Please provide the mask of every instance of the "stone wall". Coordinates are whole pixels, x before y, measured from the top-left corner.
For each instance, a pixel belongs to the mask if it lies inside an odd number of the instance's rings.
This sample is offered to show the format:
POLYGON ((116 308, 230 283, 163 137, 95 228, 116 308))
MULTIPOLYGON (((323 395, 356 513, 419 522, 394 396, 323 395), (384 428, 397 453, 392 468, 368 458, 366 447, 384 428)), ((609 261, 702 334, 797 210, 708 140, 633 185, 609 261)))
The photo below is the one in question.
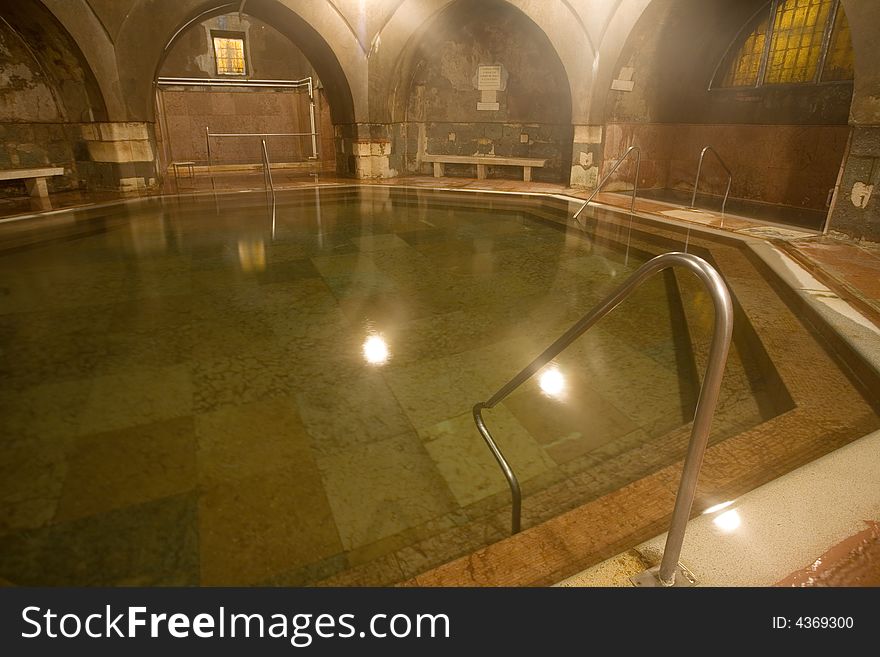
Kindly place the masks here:
MULTIPOLYGON (((64 175, 51 177, 47 181, 50 192, 79 188, 84 175, 77 169, 82 153, 81 121, 101 120, 104 110, 96 93, 94 81, 82 65, 75 45, 66 36, 62 28, 47 13, 23 14, 19 5, 4 8, 4 19, 0 24, 0 169, 11 169, 48 166, 65 168, 64 175)), ((25 193, 25 181, 2 181, 0 185, 0 194, 17 195, 25 193)))
MULTIPOLYGON (((171 87, 160 92, 160 99, 163 131, 161 144, 169 161, 186 161, 207 162, 206 127, 213 133, 298 133, 310 131, 308 97, 305 91, 280 91, 251 89, 225 90, 208 87, 171 87)), ((216 138, 211 141, 212 161, 216 164, 261 163, 260 140, 252 137, 243 138, 216 138)), ((311 140, 307 137, 268 137, 267 143, 278 155, 277 162, 299 162, 311 155, 311 140)))
POLYGON ((127 122, 123 123, 91 123, 81 125, 81 140, 76 144, 77 168, 84 185, 91 189, 112 189, 122 191, 136 191, 155 187, 158 179, 157 175, 154 124, 142 122, 127 122))
POLYGON ((880 189, 880 126, 853 127, 848 153, 844 166, 832 209, 832 228, 858 238, 880 243, 880 204, 877 193, 880 189))
MULTIPOLYGON (((692 192, 701 149, 708 144, 715 149, 733 173, 731 197, 819 210, 825 210, 830 190, 834 187, 850 131, 847 125, 814 126, 792 125, 615 123, 607 125, 604 156, 604 170, 608 171, 629 146, 635 145, 641 148, 640 188, 666 188, 692 192)), ((701 177, 700 192, 723 194, 727 183, 727 176, 711 155, 707 155, 701 177)), ((630 188, 633 163, 624 163, 608 187, 630 188)))
MULTIPOLYGON (((431 168, 420 159, 422 153, 464 155, 487 154, 541 158, 547 159, 547 167, 533 170, 535 180, 567 181, 572 139, 571 100, 567 76, 555 51, 546 36, 529 18, 501 2, 459 2, 427 24, 410 54, 409 67, 415 74, 398 89, 400 100, 405 103, 405 126, 392 142, 391 157, 400 146, 405 149, 401 163, 404 171, 428 173, 431 168), (478 68, 482 65, 502 65, 503 88, 487 95, 478 88, 478 68)), ((447 165, 447 175, 474 176, 473 165, 447 165)), ((489 168, 489 176, 521 177, 522 171, 509 167, 489 168)))
MULTIPOLYGON (((315 88, 315 117, 319 140, 318 149, 323 171, 335 171, 335 143, 329 107, 310 62, 290 40, 266 23, 252 17, 227 14, 214 17, 192 26, 182 33, 168 54, 160 72, 160 76, 213 79, 296 80, 313 77, 315 88), (247 70, 244 76, 218 76, 211 34, 215 31, 242 33, 245 43, 247 70)), ((309 102, 305 87, 294 89, 248 87, 236 88, 201 86, 164 86, 157 96, 161 165, 166 171, 173 161, 208 162, 205 127, 213 133, 310 133, 309 102)), ((215 138, 211 140, 211 161, 219 165, 258 164, 262 161, 259 137, 215 138)), ((267 145, 272 163, 302 163, 312 156, 311 137, 303 136, 267 137, 267 145)))
POLYGON ((301 50, 286 37, 265 22, 250 16, 233 13, 210 18, 190 27, 180 35, 164 60, 161 70, 161 76, 218 78, 211 35, 212 31, 240 33, 244 35, 247 64, 246 77, 257 79, 295 79, 316 75, 312 66, 301 50))

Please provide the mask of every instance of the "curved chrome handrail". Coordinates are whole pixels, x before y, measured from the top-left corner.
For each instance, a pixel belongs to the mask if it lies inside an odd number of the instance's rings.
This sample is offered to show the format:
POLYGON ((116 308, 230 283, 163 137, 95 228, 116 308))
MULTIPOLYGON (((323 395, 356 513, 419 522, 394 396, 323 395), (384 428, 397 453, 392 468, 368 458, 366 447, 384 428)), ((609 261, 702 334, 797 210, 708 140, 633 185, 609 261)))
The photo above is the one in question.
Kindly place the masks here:
POLYGON ((732 184, 732 173, 715 149, 711 146, 707 146, 702 149, 699 161, 690 208, 695 208, 695 204, 698 186, 701 174, 704 157, 707 151, 711 151, 715 156, 722 167, 728 174, 728 179, 726 191, 722 202, 721 215, 724 216, 725 209, 732 184))
POLYGON ((687 524, 695 495, 697 480, 708 441, 709 430, 717 403, 733 330, 733 307, 728 289, 720 275, 707 261, 695 255, 678 252, 669 252, 655 257, 640 267, 619 287, 582 318, 486 401, 477 403, 472 409, 476 425, 500 466, 510 488, 512 497, 512 533, 519 533, 521 526, 521 494, 519 482, 509 463, 493 438, 482 417, 482 410, 494 407, 535 374, 585 332, 615 308, 647 279, 668 268, 678 266, 692 271, 707 288, 713 300, 715 311, 714 329, 707 366, 695 412, 688 450, 677 495, 663 559, 659 570, 658 579, 662 585, 673 585, 687 524))
POLYGON ((633 186, 630 212, 634 214, 636 195, 640 169, 640 148, 636 146, 630 146, 597 186, 596 188, 587 199, 575 213, 573 217, 576 221, 581 213, 593 199, 625 159, 629 156, 631 152, 635 151, 637 155, 635 176, 633 186))

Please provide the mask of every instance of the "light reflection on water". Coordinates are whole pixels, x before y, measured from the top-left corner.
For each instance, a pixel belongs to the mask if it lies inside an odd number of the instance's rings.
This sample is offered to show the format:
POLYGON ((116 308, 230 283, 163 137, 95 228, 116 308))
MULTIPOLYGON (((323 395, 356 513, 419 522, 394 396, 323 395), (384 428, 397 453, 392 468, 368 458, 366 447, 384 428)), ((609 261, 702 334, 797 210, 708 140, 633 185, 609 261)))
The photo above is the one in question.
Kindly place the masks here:
MULTIPOLYGON (((323 196, 317 222, 317 200, 281 199, 273 241, 271 218, 249 201, 225 198, 215 214, 213 202, 183 203, 131 213, 131 232, 114 230, 116 218, 101 232, 0 259, 7 294, 0 299, 0 331, 7 331, 3 420, 35 435, 33 459, 49 437, 71 438, 71 422, 80 435, 114 433, 114 444, 135 445, 129 461, 175 473, 210 426, 212 449, 173 485, 186 488, 222 472, 225 486, 238 492, 240 479, 259 483, 284 466, 302 475, 288 508, 310 510, 303 554, 256 554, 273 568, 287 571, 419 527, 449 527, 467 510, 476 526, 507 501, 495 495, 503 481, 474 428, 469 411, 565 330, 627 273, 620 250, 493 207, 435 203, 432 195, 399 200, 386 191, 323 196), (143 426, 184 454, 144 448, 143 426), (280 442, 271 449, 253 448, 254 426, 280 442), (186 440, 163 434, 181 429, 186 440), (319 464, 301 456, 320 454, 319 464)), ((647 463, 634 448, 642 439, 658 440, 683 422, 677 355, 672 340, 668 290, 657 280, 538 375, 534 382, 495 410, 500 439, 512 440, 511 459, 526 480, 557 481, 592 466, 599 454, 622 464, 598 474, 595 486, 574 499, 563 488, 546 512, 555 514, 600 490, 618 487, 673 458, 656 449, 647 463)), ((115 498, 101 487, 68 494, 65 467, 47 474, 65 510, 85 508, 97 517, 144 500, 128 492, 115 498)), ((211 508, 199 519, 204 563, 220 564, 230 541, 210 540, 222 530, 232 540, 264 540, 211 508)), ((194 571, 193 584, 266 580, 218 567, 194 571)), ((96 549, 105 559, 138 552, 137 542, 114 544, 108 531, 96 549)), ((114 450, 102 453, 75 455, 113 475, 122 468, 114 450)), ((33 582, 53 584, 42 563, 23 542, 21 550, 34 565, 33 582)), ((43 491, 16 482, 16 499, 31 499, 43 491)), ((456 550, 480 548, 483 531, 474 531, 456 550)), ((97 567, 69 581, 102 581, 97 567)), ((265 508, 262 489, 256 490, 254 513, 265 508)))
POLYGON ((373 334, 367 337, 363 345, 363 352, 366 362, 372 365, 383 365, 388 361, 390 354, 388 346, 386 342, 382 336, 373 334))

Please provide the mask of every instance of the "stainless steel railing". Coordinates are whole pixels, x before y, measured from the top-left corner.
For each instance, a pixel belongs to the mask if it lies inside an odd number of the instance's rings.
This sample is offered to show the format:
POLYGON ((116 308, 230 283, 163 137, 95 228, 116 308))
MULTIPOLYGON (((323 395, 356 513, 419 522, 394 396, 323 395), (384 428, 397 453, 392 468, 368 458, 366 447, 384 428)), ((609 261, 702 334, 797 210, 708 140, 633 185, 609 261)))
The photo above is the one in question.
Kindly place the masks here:
POLYGON ((715 149, 711 146, 707 146, 702 149, 699 161, 690 208, 695 208, 696 198, 705 154, 710 151, 714 154, 719 163, 728 175, 727 186, 722 203, 721 212, 723 218, 725 209, 732 184, 732 173, 715 149))
POLYGON ((477 427, 499 465, 509 485, 512 499, 511 533, 518 533, 521 528, 521 492, 518 479, 482 418, 482 409, 491 409, 539 371, 580 336, 615 308, 646 280, 656 274, 671 267, 682 267, 693 272, 707 288, 713 300, 715 311, 714 328, 707 367, 695 412, 688 450, 674 508, 672 520, 662 562, 655 579, 663 585, 671 585, 675 582, 684 535, 694 498, 697 480, 708 441, 709 430, 716 406, 733 330, 733 310, 729 291, 719 273, 705 260, 695 255, 678 252, 669 252, 655 257, 640 267, 615 291, 610 294, 486 401, 477 403, 473 408, 473 416, 477 427))
POLYGON ((274 185, 271 170, 271 165, 268 154, 266 139, 261 139, 261 151, 264 173, 264 182, 267 194, 271 194, 271 204, 270 208, 271 224, 271 235, 273 240, 275 239, 276 229, 276 199, 274 185))
POLYGON ((636 169, 633 184, 630 213, 634 213, 637 190, 640 170, 640 148, 636 146, 630 146, 623 155, 613 166, 609 172, 600 182, 595 189, 587 199, 575 213, 573 217, 576 221, 581 213, 599 192, 621 164, 632 152, 636 152, 636 169))
POLYGON ((205 130, 206 147, 208 163, 208 167, 213 167, 213 163, 211 147, 211 138, 260 138, 264 140, 269 137, 310 137, 312 154, 306 158, 309 160, 318 160, 317 141, 318 133, 314 130, 310 132, 282 133, 211 133, 210 128, 206 125, 205 130))
POLYGON ((267 192, 271 191, 274 200, 275 193, 267 147, 266 140, 262 138, 261 143, 261 153, 264 172, 264 182, 267 192))

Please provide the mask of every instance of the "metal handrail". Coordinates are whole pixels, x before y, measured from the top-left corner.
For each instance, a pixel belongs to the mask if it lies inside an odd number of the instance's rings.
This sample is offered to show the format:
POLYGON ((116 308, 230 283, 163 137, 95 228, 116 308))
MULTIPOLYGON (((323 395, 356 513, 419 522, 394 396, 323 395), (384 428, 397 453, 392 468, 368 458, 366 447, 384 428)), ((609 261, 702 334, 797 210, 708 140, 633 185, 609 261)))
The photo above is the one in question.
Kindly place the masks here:
POLYGON ((310 136, 315 135, 318 133, 306 132, 300 133, 208 133, 208 137, 262 137, 260 138, 271 137, 298 136, 310 136))
POLYGON ((208 126, 205 127, 206 140, 209 162, 211 167, 210 138, 217 138, 256 137, 260 138, 275 137, 310 137, 312 151, 312 155, 307 157, 308 160, 318 160, 317 143, 317 137, 319 133, 316 130, 314 123, 314 101, 310 98, 310 119, 312 127, 312 132, 284 133, 211 133, 208 126))
POLYGON ((491 435, 482 417, 482 410, 494 407, 535 374, 585 332, 615 308, 646 280, 655 274, 672 267, 678 266, 691 270, 708 289, 714 303, 715 315, 714 328, 707 366, 695 412, 689 445, 663 558, 657 577, 661 585, 675 584, 675 577, 686 527, 692 506, 699 472, 707 445, 710 426, 717 402, 733 329, 733 310, 729 291, 719 273, 705 260, 695 255, 678 252, 669 252, 655 257, 640 267, 615 291, 610 294, 486 401, 477 403, 473 408, 473 416, 477 427, 499 465, 510 487, 512 499, 512 533, 519 533, 521 526, 521 492, 519 482, 509 463, 491 435))
POLYGON ((264 171, 264 182, 266 186, 266 192, 271 191, 273 198, 275 194, 274 186, 271 172, 271 168, 268 154, 266 140, 262 138, 261 142, 262 148, 262 156, 264 171))
MULTIPOLYGON (((206 85, 213 86, 292 87, 307 87, 309 102, 309 110, 310 132, 296 133, 257 134, 251 133, 219 133, 211 134, 206 125, 206 140, 210 142, 210 137, 241 137, 248 136, 253 137, 284 136, 310 136, 312 155, 306 159, 313 160, 318 160, 318 135, 315 111, 315 91, 313 78, 310 76, 299 80, 222 80, 195 78, 159 78, 158 84, 173 84, 177 83, 187 85, 202 86, 206 85)), ((208 144, 209 157, 210 161, 210 144, 208 144)))
POLYGON ((615 163, 610 172, 606 175, 587 199, 575 213, 572 218, 577 220, 581 213, 594 198, 624 160, 629 156, 631 152, 635 151, 637 155, 636 164, 636 171, 633 186, 630 212, 634 214, 635 208, 635 202, 638 182, 640 169, 640 148, 636 146, 630 146, 617 162, 615 163))
POLYGON ((273 240, 275 239, 276 229, 276 196, 271 172, 271 168, 266 141, 265 139, 261 139, 261 146, 264 171, 264 182, 267 194, 271 193, 271 207, 270 211, 271 217, 271 235, 273 240))
POLYGON ((172 77, 163 76, 157 78, 156 83, 161 86, 217 86, 240 87, 262 87, 267 86, 275 88, 293 88, 308 87, 312 80, 311 76, 298 80, 270 79, 232 79, 224 80, 212 78, 172 77))
POLYGON ((721 215, 724 216, 725 209, 732 184, 732 173, 715 149, 711 146, 707 146, 702 149, 699 161, 690 208, 695 208, 696 197, 704 158, 707 151, 711 151, 715 156, 722 167, 728 174, 728 179, 726 191, 722 202, 721 215))

